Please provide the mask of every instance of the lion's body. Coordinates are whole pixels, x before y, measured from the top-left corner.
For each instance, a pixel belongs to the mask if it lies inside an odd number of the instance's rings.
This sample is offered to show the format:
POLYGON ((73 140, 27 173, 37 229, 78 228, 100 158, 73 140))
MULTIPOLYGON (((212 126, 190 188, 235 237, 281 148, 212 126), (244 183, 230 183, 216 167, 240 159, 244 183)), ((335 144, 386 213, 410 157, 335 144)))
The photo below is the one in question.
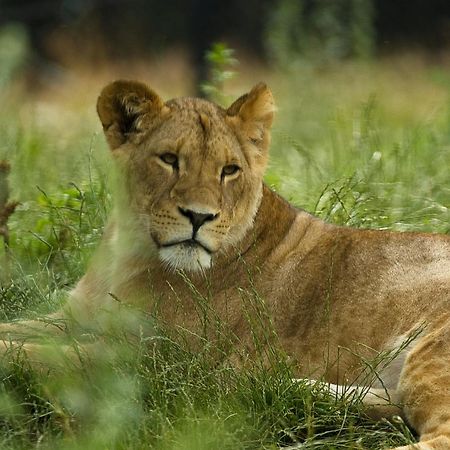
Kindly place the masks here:
MULTIPOLYGON (((353 369, 361 369, 361 357, 374 358, 380 351, 392 349, 425 324, 432 325, 450 311, 450 237, 438 235, 361 230, 329 225, 303 211, 295 209, 265 186, 263 200, 252 229, 231 257, 219 257, 207 274, 188 274, 199 294, 208 300, 211 310, 227 323, 243 342, 248 341, 248 326, 243 309, 247 306, 244 297, 252 288, 270 313, 275 331, 284 349, 298 361, 299 376, 323 375, 324 364, 329 364, 327 378, 334 383, 352 382, 348 361, 353 369), (340 364, 333 364, 338 358, 339 349, 340 364)), ((116 255, 110 262, 103 252, 98 265, 94 264, 73 293, 73 309, 83 303, 82 310, 98 309, 102 301, 115 304, 110 294, 151 314, 156 301, 159 314, 173 325, 186 326, 199 333, 203 325, 195 305, 195 296, 186 280, 174 271, 167 270, 152 254, 146 257, 130 254, 127 247, 123 261, 120 254, 124 244, 113 235, 119 233, 115 223, 105 241, 106 255, 116 255)))
POLYGON ((268 342, 275 337, 295 363, 298 377, 322 377, 332 383, 354 383, 365 363, 385 352, 400 352, 388 368, 380 367, 378 385, 387 388, 403 406, 405 416, 421 436, 421 449, 450 449, 450 237, 439 235, 360 230, 330 225, 290 205, 261 182, 266 163, 273 106, 270 91, 262 84, 236 102, 226 111, 204 100, 184 99, 164 103, 151 90, 138 83, 117 82, 106 87, 99 99, 98 110, 108 141, 122 171, 124 185, 114 214, 93 264, 72 293, 64 312, 84 327, 108 325, 107 315, 127 303, 156 316, 170 326, 215 339, 216 317, 233 335, 241 348, 230 348, 226 357, 239 364, 253 346, 252 320, 259 314, 262 326, 276 333, 265 336, 268 342), (210 328, 204 326, 206 314, 210 319, 210 328))

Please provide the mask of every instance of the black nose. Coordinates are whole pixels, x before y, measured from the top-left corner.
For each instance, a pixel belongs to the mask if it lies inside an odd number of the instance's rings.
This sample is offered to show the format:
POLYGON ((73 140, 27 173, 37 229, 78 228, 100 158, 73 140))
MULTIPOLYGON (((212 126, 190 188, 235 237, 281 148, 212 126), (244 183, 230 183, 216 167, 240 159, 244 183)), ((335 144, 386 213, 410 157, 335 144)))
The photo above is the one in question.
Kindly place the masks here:
POLYGON ((180 208, 178 208, 181 214, 189 218, 190 222, 192 223, 193 229, 193 234, 195 235, 198 230, 204 223, 208 221, 212 221, 217 215, 205 213, 199 213, 188 209, 184 209, 179 207, 180 208))

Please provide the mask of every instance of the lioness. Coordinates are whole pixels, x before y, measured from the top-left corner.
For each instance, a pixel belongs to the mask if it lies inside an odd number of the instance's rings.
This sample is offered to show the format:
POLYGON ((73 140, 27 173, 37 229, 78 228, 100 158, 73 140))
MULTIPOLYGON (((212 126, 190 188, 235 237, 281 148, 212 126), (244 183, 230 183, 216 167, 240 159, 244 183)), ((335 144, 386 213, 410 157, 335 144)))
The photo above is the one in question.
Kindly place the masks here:
MULTIPOLYGON (((420 435, 420 444, 396 449, 450 449, 450 240, 449 236, 362 230, 329 225, 304 211, 294 208, 263 183, 263 175, 267 164, 274 104, 271 92, 262 82, 238 99, 226 110, 211 102, 194 98, 180 98, 165 102, 144 84, 132 81, 116 81, 105 87, 99 96, 97 110, 108 142, 122 176, 122 187, 98 254, 90 268, 72 292, 62 315, 81 326, 106 329, 111 325, 110 312, 125 302, 149 312, 157 310, 164 321, 197 333, 204 324, 192 299, 192 289, 208 300, 208 307, 250 350, 252 337, 241 292, 256 292, 263 301, 284 351, 297 361, 298 376, 323 375, 325 381, 338 384, 350 383, 364 361, 385 352, 398 352, 397 359, 378 373, 379 383, 368 392, 365 400, 381 414, 392 414, 400 404, 404 416, 420 435)), ((24 344, 25 350, 36 351, 36 344, 24 344)))

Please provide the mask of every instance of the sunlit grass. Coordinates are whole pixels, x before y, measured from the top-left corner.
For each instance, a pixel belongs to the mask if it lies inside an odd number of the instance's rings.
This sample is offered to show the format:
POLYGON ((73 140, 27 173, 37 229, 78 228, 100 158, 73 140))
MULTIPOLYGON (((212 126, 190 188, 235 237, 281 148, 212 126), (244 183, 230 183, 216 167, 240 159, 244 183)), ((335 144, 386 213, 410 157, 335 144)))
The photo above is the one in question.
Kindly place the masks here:
MULTIPOLYGON (((30 370, 22 359, 2 369, 2 389, 0 393, 0 448, 97 449, 255 449, 302 444, 302 449, 381 448, 408 443, 413 437, 403 424, 373 423, 365 418, 358 403, 329 398, 323 390, 292 381, 292 372, 281 349, 274 347, 270 368, 264 367, 257 360, 243 371, 215 363, 208 345, 201 352, 185 348, 165 330, 155 329, 153 337, 131 342, 115 337, 109 345, 108 357, 93 361, 81 354, 79 364, 51 374, 30 370)), ((450 78, 444 69, 431 66, 417 58, 403 57, 364 65, 352 63, 324 68, 297 67, 282 73, 268 73, 268 81, 274 91, 279 109, 274 126, 271 164, 265 180, 288 199, 332 223, 362 227, 447 232, 449 220, 450 114, 450 78)), ((33 99, 17 93, 2 92, 0 158, 8 158, 12 165, 11 180, 13 194, 22 204, 11 219, 11 253, 8 272, 0 288, 2 321, 57 309, 65 293, 83 273, 104 225, 110 205, 110 164, 94 106, 101 79, 86 87, 70 85, 72 92, 46 93, 33 99)), ((251 87, 244 79, 256 83, 262 77, 244 73, 232 86, 239 94, 251 87)))

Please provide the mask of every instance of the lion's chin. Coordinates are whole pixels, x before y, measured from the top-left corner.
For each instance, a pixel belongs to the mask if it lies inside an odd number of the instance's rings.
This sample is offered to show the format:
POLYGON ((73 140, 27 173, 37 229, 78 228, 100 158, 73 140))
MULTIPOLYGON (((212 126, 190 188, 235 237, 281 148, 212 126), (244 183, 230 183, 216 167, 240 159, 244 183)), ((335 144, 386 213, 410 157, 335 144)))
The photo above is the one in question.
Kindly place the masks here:
POLYGON ((199 245, 193 245, 190 243, 185 243, 183 242, 178 244, 160 248, 159 253, 160 258, 164 264, 173 270, 182 270, 188 272, 196 272, 208 269, 211 265, 211 255, 204 248, 199 245))

